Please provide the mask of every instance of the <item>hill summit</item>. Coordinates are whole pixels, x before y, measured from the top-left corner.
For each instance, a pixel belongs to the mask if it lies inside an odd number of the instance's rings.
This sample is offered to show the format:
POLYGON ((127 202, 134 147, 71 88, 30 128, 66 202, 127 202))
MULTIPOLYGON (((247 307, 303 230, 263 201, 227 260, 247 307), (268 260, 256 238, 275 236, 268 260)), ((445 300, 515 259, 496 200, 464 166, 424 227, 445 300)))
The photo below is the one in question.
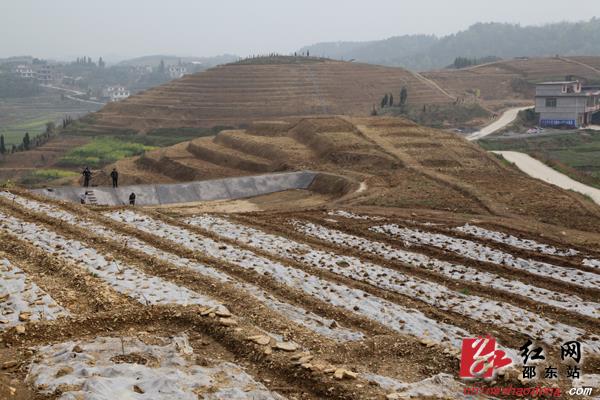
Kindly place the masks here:
POLYGON ((220 66, 176 80, 141 93, 121 102, 109 104, 91 118, 92 122, 88 128, 95 133, 119 130, 132 130, 140 132, 147 132, 160 128, 197 128, 221 125, 236 126, 258 119, 288 116, 334 114, 367 115, 387 92, 399 97, 402 88, 406 87, 408 91, 408 102, 414 105, 446 103, 454 100, 434 83, 419 75, 403 69, 309 57, 277 57, 244 61, 220 66))

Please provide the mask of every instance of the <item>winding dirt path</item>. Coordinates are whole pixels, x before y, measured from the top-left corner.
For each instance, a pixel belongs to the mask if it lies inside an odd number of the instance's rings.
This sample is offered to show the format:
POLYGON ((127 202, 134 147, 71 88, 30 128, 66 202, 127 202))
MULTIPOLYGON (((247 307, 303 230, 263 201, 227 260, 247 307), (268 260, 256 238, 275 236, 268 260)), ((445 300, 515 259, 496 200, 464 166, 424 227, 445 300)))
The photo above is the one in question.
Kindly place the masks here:
POLYGON ((480 139, 489 135, 505 127, 514 121, 520 111, 532 108, 532 106, 527 106, 525 107, 521 107, 513 108, 509 109, 502 114, 499 118, 487 126, 478 131, 473 133, 466 137, 466 139, 471 141, 480 139))

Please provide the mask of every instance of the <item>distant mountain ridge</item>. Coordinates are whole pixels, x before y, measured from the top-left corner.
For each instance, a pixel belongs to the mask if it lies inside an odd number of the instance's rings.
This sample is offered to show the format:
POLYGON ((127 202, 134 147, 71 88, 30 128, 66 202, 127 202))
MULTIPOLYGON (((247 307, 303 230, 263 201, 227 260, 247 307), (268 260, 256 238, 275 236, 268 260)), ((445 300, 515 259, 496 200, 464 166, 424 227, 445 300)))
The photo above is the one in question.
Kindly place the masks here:
POLYGON ((509 58, 524 56, 537 57, 552 56, 559 54, 564 56, 585 55, 600 55, 600 19, 595 17, 587 21, 554 23, 541 26, 521 26, 516 24, 498 23, 477 23, 462 31, 442 37, 430 35, 408 35, 392 37, 387 39, 363 42, 325 42, 303 47, 300 52, 310 51, 311 55, 363 62, 391 66, 397 66, 420 71, 443 68, 453 63, 456 57, 480 58, 490 56, 509 58))

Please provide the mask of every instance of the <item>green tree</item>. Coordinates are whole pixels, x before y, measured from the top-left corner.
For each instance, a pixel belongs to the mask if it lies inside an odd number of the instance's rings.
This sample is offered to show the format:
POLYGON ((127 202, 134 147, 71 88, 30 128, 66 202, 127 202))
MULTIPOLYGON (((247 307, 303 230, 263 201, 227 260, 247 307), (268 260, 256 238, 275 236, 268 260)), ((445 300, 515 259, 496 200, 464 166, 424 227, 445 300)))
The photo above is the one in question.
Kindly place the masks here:
POLYGON ((30 137, 28 132, 27 131, 25 135, 23 138, 22 143, 24 150, 29 150, 30 143, 30 137))
POLYGON ((383 98, 382 97, 381 104, 381 108, 383 108, 387 106, 388 104, 389 98, 387 92, 383 98))
POLYGON ((388 103, 391 108, 394 104, 394 99, 392 94, 390 93, 389 97, 389 101, 388 103))
POLYGON ((0 135, 0 154, 4 154, 6 153, 5 140, 3 135, 0 135))
POLYGON ((400 106, 402 106, 406 105, 408 96, 408 91, 406 87, 402 87, 400 94, 400 106))
POLYGON ((46 133, 49 134, 50 134, 54 132, 56 127, 54 122, 50 122, 46 123, 46 133))

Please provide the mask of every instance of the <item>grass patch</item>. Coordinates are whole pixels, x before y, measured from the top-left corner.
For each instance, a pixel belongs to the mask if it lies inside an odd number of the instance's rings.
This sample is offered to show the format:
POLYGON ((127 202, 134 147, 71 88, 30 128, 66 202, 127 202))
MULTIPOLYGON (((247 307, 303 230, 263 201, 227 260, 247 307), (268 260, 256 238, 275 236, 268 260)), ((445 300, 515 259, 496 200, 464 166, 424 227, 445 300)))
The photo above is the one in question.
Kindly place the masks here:
POLYGON ((146 151, 155 149, 155 147, 129 141, 125 141, 112 137, 96 138, 91 142, 80 147, 73 149, 60 159, 58 165, 68 167, 79 167, 88 166, 94 168, 98 168, 116 161, 123 158, 130 157, 142 154, 146 151))
POLYGON ((38 184, 51 181, 58 179, 65 178, 71 178, 79 175, 80 174, 70 171, 63 170, 57 169, 39 169, 31 172, 21 179, 22 183, 30 185, 38 184))
POLYGON ((515 151, 526 153, 574 179, 591 186, 600 188, 600 131, 582 131, 578 130, 555 134, 548 134, 539 136, 512 138, 508 137, 486 138, 476 142, 486 150, 515 151))
POLYGON ((8 147, 21 144, 24 136, 26 132, 29 132, 30 138, 32 139, 42 133, 46 130, 46 124, 57 119, 53 116, 49 116, 47 117, 39 118, 34 120, 30 120, 0 128, 0 135, 3 135, 5 140, 5 145, 8 147))

